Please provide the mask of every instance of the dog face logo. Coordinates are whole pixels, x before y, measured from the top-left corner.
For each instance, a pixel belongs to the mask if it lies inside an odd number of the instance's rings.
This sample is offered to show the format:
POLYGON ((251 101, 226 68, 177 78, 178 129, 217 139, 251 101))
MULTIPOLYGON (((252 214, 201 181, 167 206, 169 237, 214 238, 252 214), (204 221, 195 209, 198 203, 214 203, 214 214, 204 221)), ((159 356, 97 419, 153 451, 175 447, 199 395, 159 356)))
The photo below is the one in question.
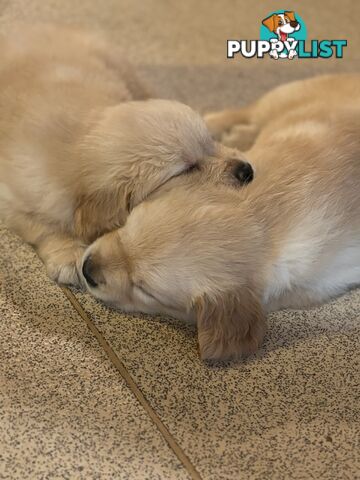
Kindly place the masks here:
POLYGON ((277 38, 270 39, 274 47, 270 51, 270 56, 275 59, 284 58, 293 59, 297 55, 296 48, 287 48, 287 52, 284 51, 279 54, 278 50, 275 45, 276 41, 280 41, 287 46, 296 40, 290 35, 300 30, 301 26, 297 19, 296 20, 295 12, 291 11, 284 11, 284 13, 275 13, 264 19, 262 23, 269 31, 276 35, 277 38))
POLYGON ((300 23, 296 20, 295 13, 291 11, 286 11, 282 14, 274 14, 267 18, 262 21, 262 24, 266 26, 269 30, 277 35, 279 40, 285 42, 288 38, 290 34, 296 31, 300 30, 300 23))

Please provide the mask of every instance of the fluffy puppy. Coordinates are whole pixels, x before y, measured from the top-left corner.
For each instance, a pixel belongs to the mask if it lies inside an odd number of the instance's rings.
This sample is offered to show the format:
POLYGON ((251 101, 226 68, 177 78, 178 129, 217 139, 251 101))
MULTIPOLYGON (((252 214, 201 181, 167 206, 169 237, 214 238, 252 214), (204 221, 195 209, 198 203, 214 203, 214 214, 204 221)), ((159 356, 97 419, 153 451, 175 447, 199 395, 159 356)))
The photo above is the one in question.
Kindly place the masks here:
POLYGON ((0 69, 0 216, 28 242, 34 245, 46 265, 49 275, 58 282, 76 284, 78 280, 76 266, 86 245, 102 234, 122 225, 130 211, 151 193, 161 188, 172 178, 201 168, 201 173, 193 180, 213 184, 225 184, 232 188, 252 179, 252 170, 238 151, 220 146, 213 141, 201 117, 190 108, 177 102, 162 100, 144 100, 149 96, 119 52, 100 37, 71 29, 51 26, 33 27, 21 26, 0 39, 2 58, 0 69))
POLYGON ((178 179, 171 180, 160 196, 155 194, 131 212, 124 227, 97 240, 85 253, 82 268, 89 290, 98 298, 129 311, 139 310, 150 313, 160 312, 197 322, 200 353, 204 359, 220 359, 239 356, 256 350, 264 337, 266 312, 286 307, 307 307, 339 294, 360 282, 360 77, 356 75, 323 77, 287 85, 270 93, 242 112, 221 113, 211 116, 212 128, 226 125, 228 138, 240 145, 242 129, 254 132, 254 144, 246 154, 257 169, 256 180, 237 192, 221 187, 196 187, 178 183, 178 179), (233 126, 234 118, 241 119, 242 125, 233 126))

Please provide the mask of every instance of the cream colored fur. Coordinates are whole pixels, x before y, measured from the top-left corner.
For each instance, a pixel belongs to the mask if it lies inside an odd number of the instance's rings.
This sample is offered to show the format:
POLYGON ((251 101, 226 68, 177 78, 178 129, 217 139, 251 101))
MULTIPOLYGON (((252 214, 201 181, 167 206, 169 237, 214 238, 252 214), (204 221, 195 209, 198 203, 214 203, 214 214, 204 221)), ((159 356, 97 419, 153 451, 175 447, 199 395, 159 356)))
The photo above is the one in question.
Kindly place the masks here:
POLYGON ((148 94, 118 50, 100 36, 86 33, 68 27, 17 25, 13 31, 0 38, 1 63, 0 68, 0 217, 26 240, 36 247, 51 277, 61 283, 78 283, 76 264, 80 261, 85 246, 102 234, 122 225, 130 211, 153 191, 159 189, 171 178, 201 164, 203 170, 202 181, 239 186, 239 182, 233 175, 234 166, 241 158, 239 152, 216 144, 212 139, 201 117, 190 108, 175 101, 147 100, 148 94))
POLYGON ((316 78, 279 87, 246 109, 216 113, 207 116, 208 126, 220 138, 241 148, 245 129, 245 143, 249 144, 248 131, 253 132, 253 144, 246 154, 258 172, 254 182, 237 192, 228 189, 180 184, 177 179, 171 180, 161 195, 154 195, 133 210, 124 227, 97 240, 84 254, 92 263, 92 272, 99 285, 89 289, 96 297, 130 311, 158 312, 197 321, 201 356, 206 359, 235 357, 256 350, 264 337, 266 312, 284 307, 301 308, 323 302, 360 282, 360 75, 344 75, 316 78))

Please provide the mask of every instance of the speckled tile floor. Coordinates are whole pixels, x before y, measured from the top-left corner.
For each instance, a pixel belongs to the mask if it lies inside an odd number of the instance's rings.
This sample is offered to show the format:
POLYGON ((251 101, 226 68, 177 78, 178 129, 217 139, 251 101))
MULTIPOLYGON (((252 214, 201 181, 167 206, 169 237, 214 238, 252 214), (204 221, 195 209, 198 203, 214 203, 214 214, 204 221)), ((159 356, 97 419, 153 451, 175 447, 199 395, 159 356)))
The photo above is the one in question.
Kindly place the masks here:
POLYGON ((323 478, 355 478, 360 469, 359 443, 360 411, 359 383, 360 361, 359 349, 360 319, 360 290, 313 311, 282 312, 271 317, 268 334, 264 346, 258 355, 241 364, 205 365, 198 359, 194 329, 179 322, 160 318, 119 316, 80 291, 76 293, 76 298, 119 356, 123 358, 129 372, 198 470, 204 479, 323 478))
MULTIPOLYGON (((257 355, 242 363, 206 365, 198 359, 194 328, 170 319, 123 315, 100 304, 85 293, 64 291, 47 279, 42 265, 31 248, 1 225, 0 239, 0 480, 46 479, 223 480, 307 479, 352 480, 360 477, 360 289, 315 310, 280 312, 271 316, 269 330, 263 347, 257 355)), ((114 42, 122 45, 157 95, 183 100, 202 111, 250 101, 275 84, 317 73, 360 70, 359 48, 360 36, 357 19, 360 15, 360 2, 343 0, 339 16, 337 0, 318 1, 303 0, 299 12, 307 24, 311 38, 347 38, 350 44, 342 61, 309 61, 279 64, 265 61, 229 62, 225 59, 224 40, 231 37, 257 38, 260 20, 269 12, 262 3, 243 0, 212 2, 201 0, 134 2, 130 0, 51 0, 0 0, 0 29, 16 19, 63 21, 107 30, 114 42)), ((298 2, 285 5, 297 11, 298 2)))
POLYGON ((81 318, 70 304, 60 288, 47 279, 42 264, 31 249, 18 238, 1 227, 0 234, 2 249, 0 260, 0 314, 1 324, 0 349, 0 478, 12 480, 34 478, 83 478, 89 479, 108 478, 131 479, 140 478, 159 479, 172 478, 182 480, 190 478, 187 473, 147 414, 134 398, 132 393, 81 318))

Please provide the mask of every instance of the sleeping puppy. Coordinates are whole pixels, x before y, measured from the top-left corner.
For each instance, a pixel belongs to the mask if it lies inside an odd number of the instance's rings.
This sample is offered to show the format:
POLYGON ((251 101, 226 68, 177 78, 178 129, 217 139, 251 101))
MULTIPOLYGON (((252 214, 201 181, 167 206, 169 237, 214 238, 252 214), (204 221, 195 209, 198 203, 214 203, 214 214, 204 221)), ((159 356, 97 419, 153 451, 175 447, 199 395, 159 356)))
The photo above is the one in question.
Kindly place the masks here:
POLYGON ((148 95, 120 54, 101 38, 68 28, 22 26, 0 40, 2 59, 0 67, 0 217, 27 241, 35 246, 44 262, 50 277, 59 282, 76 284, 78 280, 76 264, 81 258, 85 246, 102 234, 122 225, 130 211, 152 192, 160 190, 171 178, 188 175, 192 182, 192 172, 201 171, 193 181, 209 184, 222 184, 234 189, 251 180, 253 175, 251 167, 237 150, 227 148, 215 143, 200 116, 188 107, 177 102, 162 100, 144 100, 148 95))
POLYGON ((97 298, 128 311, 158 312, 197 322, 200 352, 203 359, 221 359, 240 356, 256 350, 264 337, 266 312, 283 308, 301 308, 323 302, 360 282, 360 75, 344 75, 303 81, 287 85, 267 94, 250 108, 237 112, 215 114, 209 118, 210 127, 219 134, 219 125, 227 128, 227 138, 240 146, 242 127, 247 134, 250 128, 254 134, 254 144, 246 154, 258 171, 255 181, 237 191, 224 188, 180 183, 178 179, 172 179, 160 195, 154 194, 133 210, 123 228, 103 236, 88 248, 83 259, 82 269, 89 291, 97 298), (241 120, 242 124, 233 126, 234 117, 241 120))

